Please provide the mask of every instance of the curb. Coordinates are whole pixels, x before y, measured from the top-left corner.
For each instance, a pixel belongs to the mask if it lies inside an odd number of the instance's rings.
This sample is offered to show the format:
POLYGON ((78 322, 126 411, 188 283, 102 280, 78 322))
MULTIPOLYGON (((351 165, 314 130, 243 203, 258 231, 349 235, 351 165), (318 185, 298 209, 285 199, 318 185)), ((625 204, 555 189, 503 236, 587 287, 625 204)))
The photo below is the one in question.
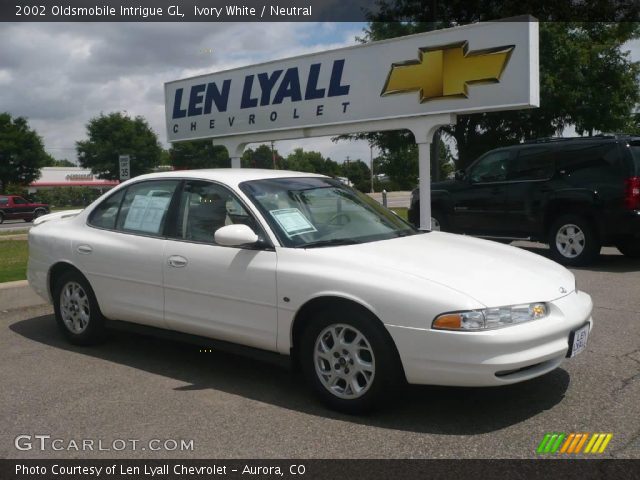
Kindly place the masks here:
POLYGON ((33 291, 26 280, 19 281, 0 283, 0 311, 4 311, 14 309, 23 308, 49 304, 47 302, 33 291))

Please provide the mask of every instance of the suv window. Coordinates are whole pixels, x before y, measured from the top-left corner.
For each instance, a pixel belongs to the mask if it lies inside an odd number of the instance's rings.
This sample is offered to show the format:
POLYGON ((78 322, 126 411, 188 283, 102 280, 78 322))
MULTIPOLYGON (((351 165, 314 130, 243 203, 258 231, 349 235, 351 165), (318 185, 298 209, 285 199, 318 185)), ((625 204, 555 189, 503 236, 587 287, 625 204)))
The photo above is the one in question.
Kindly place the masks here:
POLYGON ((614 142, 604 143, 588 143, 580 142, 566 147, 560 150, 557 166, 561 173, 569 175, 574 175, 576 178, 593 181, 622 176, 626 175, 626 168, 619 150, 618 145, 614 142))
POLYGON ((14 204, 27 204, 28 202, 22 198, 20 197, 14 197, 13 200, 14 204))
POLYGON ((161 181, 146 181, 131 185, 127 189, 118 214, 115 229, 127 232, 155 235, 162 235, 164 225, 171 200, 179 181, 175 180, 163 180, 161 181))
POLYGON ((0 205, 8 205, 8 197, 0 197, 0 205))
POLYGON ((548 148, 534 147, 520 149, 516 158, 509 162, 509 170, 508 179, 513 181, 536 180, 542 180, 552 178, 554 171, 554 164, 551 152, 548 148))
POLYGON ((471 168, 470 179, 472 183, 483 183, 505 181, 507 174, 507 163, 511 153, 510 151, 500 151, 496 152, 490 152, 483 157, 471 168))
POLYGON ((640 175, 640 141, 634 140, 629 143, 629 148, 634 164, 634 170, 633 175, 640 175))
POLYGON ((189 181, 184 184, 180 197, 176 218, 175 233, 174 238, 206 243, 215 244, 214 235, 217 230, 225 225, 236 224, 244 224, 250 227, 262 238, 261 231, 253 217, 249 214, 232 192, 220 185, 204 181, 189 181))

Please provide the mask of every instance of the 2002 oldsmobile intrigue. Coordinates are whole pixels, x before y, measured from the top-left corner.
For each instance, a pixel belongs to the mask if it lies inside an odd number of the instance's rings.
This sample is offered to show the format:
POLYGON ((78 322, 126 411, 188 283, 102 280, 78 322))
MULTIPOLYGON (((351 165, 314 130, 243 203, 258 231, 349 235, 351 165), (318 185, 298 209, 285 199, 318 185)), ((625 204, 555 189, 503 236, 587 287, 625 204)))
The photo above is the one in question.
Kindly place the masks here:
POLYGON ((592 324, 590 296, 576 288, 574 276, 562 266, 532 253, 493 242, 434 231, 421 233, 368 197, 328 177, 297 172, 238 169, 220 169, 144 175, 125 182, 82 211, 52 214, 39 218, 29 234, 29 283, 39 294, 53 302, 58 325, 71 342, 84 345, 100 340, 109 323, 128 322, 219 341, 219 345, 237 344, 293 357, 321 398, 334 408, 353 411, 369 408, 404 378, 410 383, 467 386, 498 386, 526 380, 556 369, 563 360, 584 350, 592 324))

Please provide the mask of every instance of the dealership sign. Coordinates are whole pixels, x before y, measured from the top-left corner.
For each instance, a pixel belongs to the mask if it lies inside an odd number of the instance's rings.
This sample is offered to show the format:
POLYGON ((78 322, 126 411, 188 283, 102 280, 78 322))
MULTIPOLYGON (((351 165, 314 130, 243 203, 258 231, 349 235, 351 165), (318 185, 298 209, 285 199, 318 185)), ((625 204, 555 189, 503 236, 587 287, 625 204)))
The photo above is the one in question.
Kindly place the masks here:
POLYGON ((505 21, 470 25, 296 57, 165 83, 166 121, 169 141, 222 137, 342 124, 356 124, 368 121, 430 115, 441 113, 464 113, 523 108, 538 106, 538 24, 530 21, 505 21))

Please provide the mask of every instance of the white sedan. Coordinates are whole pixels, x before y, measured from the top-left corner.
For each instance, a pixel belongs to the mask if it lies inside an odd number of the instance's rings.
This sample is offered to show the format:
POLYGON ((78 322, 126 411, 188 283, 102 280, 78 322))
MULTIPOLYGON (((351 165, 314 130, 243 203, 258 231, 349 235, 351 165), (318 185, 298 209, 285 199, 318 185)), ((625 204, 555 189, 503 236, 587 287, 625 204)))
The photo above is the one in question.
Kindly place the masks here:
POLYGON ((53 303, 58 324, 71 343, 88 344, 101 340, 109 324, 159 329, 219 346, 242 345, 248 351, 270 352, 275 356, 288 356, 299 365, 319 396, 333 408, 354 412, 370 408, 401 383, 467 386, 497 386, 527 380, 547 373, 584 349, 593 321, 591 296, 577 289, 573 275, 562 266, 527 251, 484 240, 433 231, 419 232, 386 208, 335 179, 306 173, 245 169, 215 169, 141 175, 116 187, 82 211, 42 216, 30 231, 28 280, 36 292, 53 303))

